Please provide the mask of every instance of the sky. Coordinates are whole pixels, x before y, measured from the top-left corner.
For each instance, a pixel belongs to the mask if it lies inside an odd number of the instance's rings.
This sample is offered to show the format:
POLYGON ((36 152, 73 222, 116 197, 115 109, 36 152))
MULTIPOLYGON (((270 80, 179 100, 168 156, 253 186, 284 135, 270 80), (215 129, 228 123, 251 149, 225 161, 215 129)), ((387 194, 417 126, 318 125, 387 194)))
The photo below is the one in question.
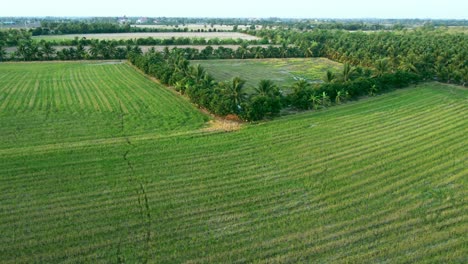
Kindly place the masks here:
POLYGON ((231 17, 254 18, 279 17, 284 18, 415 18, 454 19, 468 19, 468 0, 462 0, 327 0, 284 0, 280 1, 274 0, 232 0, 228 1, 220 0, 98 0, 5 0, 0 9, 0 16, 108 16, 115 17, 119 16, 176 17, 231 17))

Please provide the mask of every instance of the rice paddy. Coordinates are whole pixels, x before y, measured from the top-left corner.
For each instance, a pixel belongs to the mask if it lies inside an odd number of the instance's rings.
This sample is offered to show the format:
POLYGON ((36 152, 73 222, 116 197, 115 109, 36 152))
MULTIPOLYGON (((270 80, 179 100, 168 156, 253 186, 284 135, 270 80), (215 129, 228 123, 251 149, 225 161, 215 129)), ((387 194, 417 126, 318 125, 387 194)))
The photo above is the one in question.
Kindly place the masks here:
POLYGON ((202 263, 253 262, 266 263, 327 262, 338 263, 361 262, 418 262, 461 263, 466 261, 466 235, 468 231, 467 174, 468 90, 454 86, 430 83, 322 110, 287 116, 266 123, 246 124, 231 132, 205 129, 207 118, 183 99, 145 77, 126 64, 90 62, 74 63, 22 63, 0 64, 0 235, 0 263, 115 262, 202 263))

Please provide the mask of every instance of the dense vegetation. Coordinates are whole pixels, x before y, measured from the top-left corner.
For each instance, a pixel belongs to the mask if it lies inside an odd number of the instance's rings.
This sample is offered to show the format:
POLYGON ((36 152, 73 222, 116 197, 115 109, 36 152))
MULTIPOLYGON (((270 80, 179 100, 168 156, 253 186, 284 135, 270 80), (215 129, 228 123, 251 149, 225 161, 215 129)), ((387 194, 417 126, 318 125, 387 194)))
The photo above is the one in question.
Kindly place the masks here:
MULTIPOLYGON (((95 23, 77 22, 70 22, 66 23, 56 22, 42 22, 40 27, 34 28, 31 32, 33 36, 44 35, 78 34, 99 33, 113 33, 136 32, 173 32, 173 29, 153 28, 147 28, 131 27, 131 25, 127 23, 123 24, 113 23, 105 23, 103 22, 99 23, 93 22, 95 23)), ((184 31, 184 29, 174 30, 177 31, 184 31)))
POLYGON ((330 71, 327 72, 325 83, 312 86, 307 80, 300 79, 292 85, 292 92, 285 97, 279 90, 277 85, 270 80, 263 80, 258 83, 258 88, 252 95, 247 95, 244 88, 245 81, 240 77, 235 77, 230 80, 218 82, 200 65, 191 66, 182 50, 175 49, 171 50, 167 49, 163 52, 152 51, 145 54, 135 53, 129 53, 129 61, 148 74, 157 78, 164 84, 172 86, 178 91, 188 96, 193 103, 210 111, 215 114, 223 116, 234 114, 245 120, 253 121, 262 119, 266 116, 273 116, 278 115, 281 109, 290 105, 298 109, 306 109, 327 107, 333 104, 340 104, 350 99, 354 99, 364 95, 372 95, 392 89, 405 87, 410 84, 417 83, 420 79, 419 75, 406 71, 397 71, 392 73, 373 71, 361 68, 354 68, 347 62, 339 76, 330 71))
POLYGON ((431 83, 316 112, 288 116, 260 125, 248 125, 231 133, 201 132, 193 118, 182 113, 193 113, 190 106, 141 76, 126 65, 23 63, 1 65, 0 162, 0 263, 112 262, 143 263, 147 261, 160 263, 299 262, 311 263, 334 262, 412 262, 462 263, 466 258, 467 204, 466 167, 467 91, 453 86, 431 83), (140 118, 147 113, 166 113, 157 128, 171 123, 181 129, 192 127, 193 131, 170 131, 171 124, 165 134, 148 130, 145 134, 121 134, 119 99, 130 110, 124 116, 124 125, 144 126, 153 119, 140 118), (173 116, 188 117, 175 122, 173 116), (112 106, 99 106, 107 100, 112 106))
POLYGON ((322 56, 336 61, 345 62, 358 66, 375 68, 379 73, 401 71, 412 72, 423 78, 431 80, 435 78, 440 81, 466 85, 468 80, 468 34, 459 33, 451 34, 443 30, 422 29, 405 31, 366 33, 358 32, 315 30, 306 32, 278 30, 251 31, 250 33, 268 39, 277 44, 284 43, 293 44, 300 48, 306 57, 322 56))
POLYGON ((281 108, 281 95, 277 86, 270 81, 266 81, 262 84, 259 84, 259 91, 248 97, 244 90, 245 80, 238 77, 232 79, 224 82, 218 82, 199 65, 191 66, 189 62, 181 51, 176 49, 170 51, 167 49, 163 52, 152 51, 143 55, 138 53, 130 53, 129 58, 130 62, 148 74, 157 78, 164 84, 174 86, 176 90, 188 96, 193 103, 210 111, 215 114, 223 116, 234 114, 248 120, 255 120, 262 119, 265 115, 269 115, 273 116, 278 114, 281 108), (260 100, 261 104, 253 104, 253 102, 260 100))

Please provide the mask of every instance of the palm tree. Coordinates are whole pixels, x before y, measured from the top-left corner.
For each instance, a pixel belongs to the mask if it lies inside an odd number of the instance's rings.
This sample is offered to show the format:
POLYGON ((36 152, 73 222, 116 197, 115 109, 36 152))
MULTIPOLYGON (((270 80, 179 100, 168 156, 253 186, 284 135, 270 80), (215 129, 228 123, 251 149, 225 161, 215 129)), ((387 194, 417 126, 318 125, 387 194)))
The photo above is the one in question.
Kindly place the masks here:
POLYGON ((327 83, 331 83, 334 79, 335 81, 336 76, 332 71, 328 70, 327 69, 326 74, 324 77, 324 81, 327 83))
POLYGON ((84 47, 82 46, 84 45, 78 44, 76 50, 76 59, 83 59, 86 55, 86 51, 84 47))
POLYGON ((283 43, 279 49, 280 56, 283 58, 286 58, 288 55, 288 47, 286 43, 283 43))
POLYGON ((106 43, 104 43, 105 56, 103 57, 108 58, 113 58, 115 55, 117 46, 115 42, 114 41, 110 41, 106 43))
POLYGON ((343 72, 342 77, 343 77, 343 81, 346 82, 349 80, 350 80, 350 78, 355 69, 348 63, 345 63, 343 68, 343 72))
POLYGON ((237 49, 237 53, 238 53, 241 59, 245 59, 246 55, 247 57, 248 51, 248 43, 244 43, 246 42, 242 43, 240 47, 237 49))
POLYGON ((139 55, 143 54, 142 49, 138 46, 134 46, 132 50, 133 53, 135 54, 139 54, 139 55))
POLYGON ((255 90, 256 95, 268 97, 272 97, 278 94, 279 93, 278 88, 271 80, 261 80, 255 90))
POLYGON ((247 96, 245 92, 243 91, 243 87, 246 81, 242 79, 239 77, 235 77, 228 83, 226 83, 225 89, 228 97, 234 105, 235 107, 235 112, 239 112, 237 111, 240 110, 241 104, 245 100, 247 96))
POLYGON ((182 55, 178 55, 174 62, 175 72, 175 73, 179 73, 179 72, 184 74, 188 72, 189 70, 189 61, 185 59, 182 55))
POLYGON ((17 47, 16 53, 18 57, 22 58, 25 62, 27 58, 28 60, 28 53, 29 53, 27 44, 24 42, 20 42, 17 47))
POLYGON ((382 60, 378 60, 375 65, 376 72, 375 76, 378 77, 380 77, 387 72, 389 66, 389 62, 388 59, 380 59, 382 60))
POLYGON ((200 82, 205 78, 206 72, 204 68, 199 64, 195 65, 197 66, 190 66, 189 71, 189 76, 195 83, 199 83, 200 82))
POLYGON ((43 41, 45 42, 41 42, 42 50, 42 51, 48 61, 53 55, 54 55, 56 51, 53 47, 49 42, 43 41))
POLYGON ((466 67, 462 69, 460 73, 461 77, 461 81, 462 85, 463 86, 465 87, 468 81, 468 67, 467 69, 466 67))
POLYGON ((259 59, 264 58, 264 49, 261 47, 255 47, 251 49, 251 53, 254 54, 254 58, 259 59))
POLYGON ((302 78, 300 79, 293 84, 293 89, 296 91, 304 90, 308 88, 310 85, 311 84, 304 79, 302 78))
POLYGON ((0 62, 4 60, 6 57, 6 51, 4 47, 2 46, 0 46, 0 62))
POLYGON ((89 52, 92 58, 98 58, 99 54, 101 53, 101 49, 99 43, 99 41, 93 41, 92 43, 91 41, 89 52))

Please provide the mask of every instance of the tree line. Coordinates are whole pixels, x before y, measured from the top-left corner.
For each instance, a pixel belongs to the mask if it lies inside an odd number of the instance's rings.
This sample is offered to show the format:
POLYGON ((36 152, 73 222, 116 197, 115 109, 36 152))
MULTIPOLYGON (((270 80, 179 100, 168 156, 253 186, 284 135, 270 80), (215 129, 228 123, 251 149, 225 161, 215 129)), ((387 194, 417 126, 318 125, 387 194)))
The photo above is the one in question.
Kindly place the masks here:
POLYGON ((173 86, 175 90, 187 96, 195 105, 204 108, 217 115, 224 116, 232 114, 237 116, 245 120, 258 120, 262 119, 266 116, 274 116, 278 115, 281 109, 281 104, 282 96, 277 86, 272 82, 268 80, 261 81, 254 93, 249 95, 245 91, 245 81, 239 77, 236 77, 231 80, 218 82, 199 65, 190 65, 189 61, 184 55, 183 51, 178 49, 168 50, 162 52, 150 51, 145 54, 131 52, 129 55, 129 61, 145 73, 155 77, 161 81, 165 85, 173 86))
MULTIPOLYGON (((190 32, 188 27, 161 28, 151 27, 133 27, 128 23, 123 24, 106 22, 94 22, 92 23, 80 21, 74 21, 70 22, 42 22, 40 27, 29 30, 33 36, 46 35, 78 34, 88 34, 111 33, 130 33, 153 32, 190 32)), ((199 29, 195 32, 217 32, 218 28, 208 28, 206 29, 199 29)))
MULTIPOLYGON (((140 45, 132 44, 135 42, 123 42, 111 40, 89 40, 77 39, 71 42, 65 47, 60 47, 59 49, 50 42, 42 40, 37 42, 29 38, 19 40, 16 46, 16 51, 10 54, 6 54, 6 49, 0 43, 0 60, 26 61, 47 60, 69 60, 92 59, 125 59, 131 49, 137 48, 141 51, 140 45)), ((304 53, 297 47, 292 45, 288 45, 275 46, 271 45, 265 46, 250 46, 248 41, 241 41, 237 48, 231 48, 220 46, 215 48, 209 45, 201 49, 193 47, 180 48, 167 46, 163 49, 172 49, 177 50, 184 54, 184 57, 190 60, 223 59, 243 59, 266 58, 276 58, 305 57, 304 53)), ((143 43, 139 41, 135 43, 143 43)))
POLYGON ((283 108, 293 108, 301 110, 324 108, 366 95, 372 96, 393 89, 402 88, 420 81, 420 77, 416 74, 408 71, 399 70, 395 72, 380 73, 377 69, 354 67, 345 62, 342 73, 327 72, 322 83, 312 84, 306 80, 300 79, 293 84, 289 93, 283 93, 273 81, 269 80, 260 81, 252 94, 247 94, 244 89, 245 81, 240 76, 226 81, 217 81, 199 65, 191 65, 182 49, 167 49, 163 52, 151 51, 145 54, 129 52, 129 61, 145 73, 158 79, 164 84, 171 86, 177 91, 185 95, 195 104, 206 109, 219 116, 235 115, 244 120, 249 121, 260 120, 264 118, 277 116, 283 108))

